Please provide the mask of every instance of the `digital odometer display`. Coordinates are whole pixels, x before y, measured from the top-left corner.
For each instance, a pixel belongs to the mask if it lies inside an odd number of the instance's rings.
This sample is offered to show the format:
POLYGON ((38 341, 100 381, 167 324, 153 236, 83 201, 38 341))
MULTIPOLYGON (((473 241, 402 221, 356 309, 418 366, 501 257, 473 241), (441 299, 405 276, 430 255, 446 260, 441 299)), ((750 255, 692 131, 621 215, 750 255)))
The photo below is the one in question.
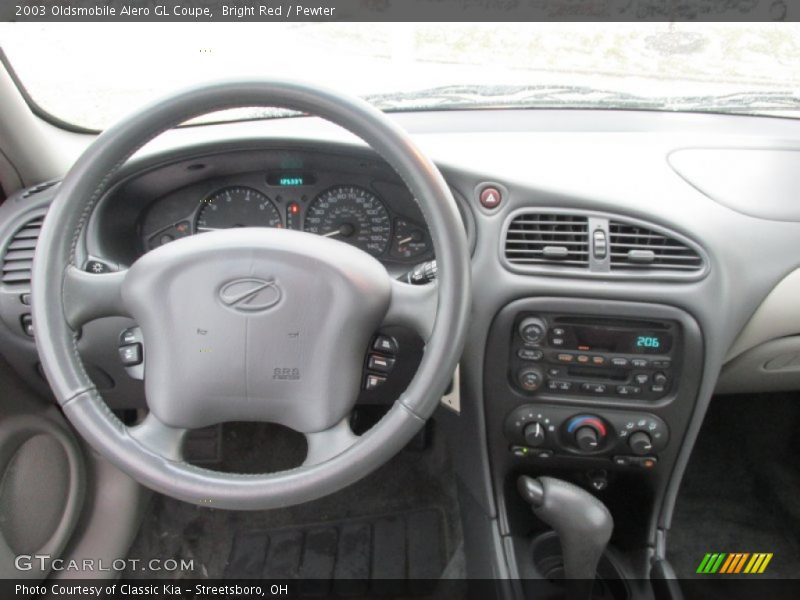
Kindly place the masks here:
POLYGON ((203 200, 197 216, 196 225, 197 232, 240 227, 283 227, 280 213, 270 199, 262 193, 252 188, 241 186, 233 186, 219 190, 203 200))
POLYGON ((321 193, 309 206, 306 213, 304 225, 305 231, 347 242, 375 256, 383 255, 389 246, 391 235, 391 221, 388 211, 376 195, 362 188, 354 186, 336 186, 321 193))

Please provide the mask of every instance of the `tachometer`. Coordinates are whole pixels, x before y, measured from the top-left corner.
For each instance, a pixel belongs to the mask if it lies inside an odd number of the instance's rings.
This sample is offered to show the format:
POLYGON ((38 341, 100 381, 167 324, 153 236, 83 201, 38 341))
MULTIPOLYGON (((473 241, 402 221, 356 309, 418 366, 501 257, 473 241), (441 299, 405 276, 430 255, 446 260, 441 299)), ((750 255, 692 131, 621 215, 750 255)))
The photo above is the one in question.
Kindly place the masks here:
POLYGON ((252 188, 241 186, 232 186, 220 190, 205 199, 196 219, 196 230, 199 232, 238 227, 283 227, 280 214, 275 206, 267 196, 252 188))
POLYGON ((321 193, 308 207, 305 219, 305 231, 341 240, 356 246, 374 256, 378 256, 385 253, 390 242, 391 222, 388 211, 378 197, 365 189, 354 186, 336 186, 321 193))

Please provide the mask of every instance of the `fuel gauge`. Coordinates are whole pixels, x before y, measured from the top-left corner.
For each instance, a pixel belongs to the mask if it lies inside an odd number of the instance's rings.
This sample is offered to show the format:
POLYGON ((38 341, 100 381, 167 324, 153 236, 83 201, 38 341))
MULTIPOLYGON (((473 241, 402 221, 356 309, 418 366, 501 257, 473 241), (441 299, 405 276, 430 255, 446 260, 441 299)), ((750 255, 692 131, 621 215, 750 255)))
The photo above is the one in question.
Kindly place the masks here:
POLYGON ((395 231, 391 251, 391 255, 396 258, 405 259, 412 259, 426 254, 430 249, 429 237, 423 228, 409 221, 402 219, 397 219, 395 222, 395 231))

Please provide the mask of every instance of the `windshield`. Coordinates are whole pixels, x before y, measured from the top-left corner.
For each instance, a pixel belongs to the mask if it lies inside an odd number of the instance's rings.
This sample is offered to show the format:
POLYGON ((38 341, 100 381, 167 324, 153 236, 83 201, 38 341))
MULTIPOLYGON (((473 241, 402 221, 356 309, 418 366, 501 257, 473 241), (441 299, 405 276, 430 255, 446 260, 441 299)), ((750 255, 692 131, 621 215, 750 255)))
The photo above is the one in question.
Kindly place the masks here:
MULTIPOLYGON (((179 87, 215 79, 257 75, 303 79, 360 95, 384 110, 413 110, 500 107, 619 108, 726 112, 800 116, 800 25, 783 23, 521 23, 517 24, 423 23, 120 23, 98 24, 66 23, 1 23, 0 44, 33 101, 45 111, 66 122, 86 128, 102 129, 132 110, 179 87)), ((253 109, 226 114, 225 118, 280 116, 285 113, 253 109)))

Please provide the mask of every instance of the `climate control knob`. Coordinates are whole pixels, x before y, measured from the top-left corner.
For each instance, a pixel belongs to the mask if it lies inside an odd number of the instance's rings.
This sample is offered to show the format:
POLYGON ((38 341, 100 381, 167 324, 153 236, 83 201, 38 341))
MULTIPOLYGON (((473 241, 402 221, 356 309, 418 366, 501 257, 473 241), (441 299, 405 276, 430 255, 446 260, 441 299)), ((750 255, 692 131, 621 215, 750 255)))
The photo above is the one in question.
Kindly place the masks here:
POLYGON ((575 433, 575 443, 579 449, 586 452, 590 452, 595 450, 599 447, 600 441, 598 431, 594 428, 590 426, 585 426, 579 428, 575 433))
POLYGON ((571 435, 574 445, 583 452, 591 453, 600 449, 604 441, 607 434, 607 429, 605 424, 599 417, 592 415, 578 415, 570 419, 566 424, 567 433, 571 435))
POLYGON ((652 441, 650 435, 642 431, 638 431, 631 435, 628 442, 629 446, 634 454, 640 456, 645 455, 651 452, 653 448, 652 441))
POLYGON ((528 392, 534 392, 540 388, 543 382, 543 375, 540 369, 533 367, 527 367, 520 370, 517 375, 517 382, 522 389, 528 392))
POLYGON ((547 330, 547 326, 544 320, 538 317, 529 317, 521 320, 518 330, 520 336, 526 344, 540 344, 545 338, 547 330))
POLYGON ((523 435, 527 445, 533 447, 541 446, 545 442, 546 436, 545 428, 538 422, 534 422, 526 425, 523 431, 523 435))

